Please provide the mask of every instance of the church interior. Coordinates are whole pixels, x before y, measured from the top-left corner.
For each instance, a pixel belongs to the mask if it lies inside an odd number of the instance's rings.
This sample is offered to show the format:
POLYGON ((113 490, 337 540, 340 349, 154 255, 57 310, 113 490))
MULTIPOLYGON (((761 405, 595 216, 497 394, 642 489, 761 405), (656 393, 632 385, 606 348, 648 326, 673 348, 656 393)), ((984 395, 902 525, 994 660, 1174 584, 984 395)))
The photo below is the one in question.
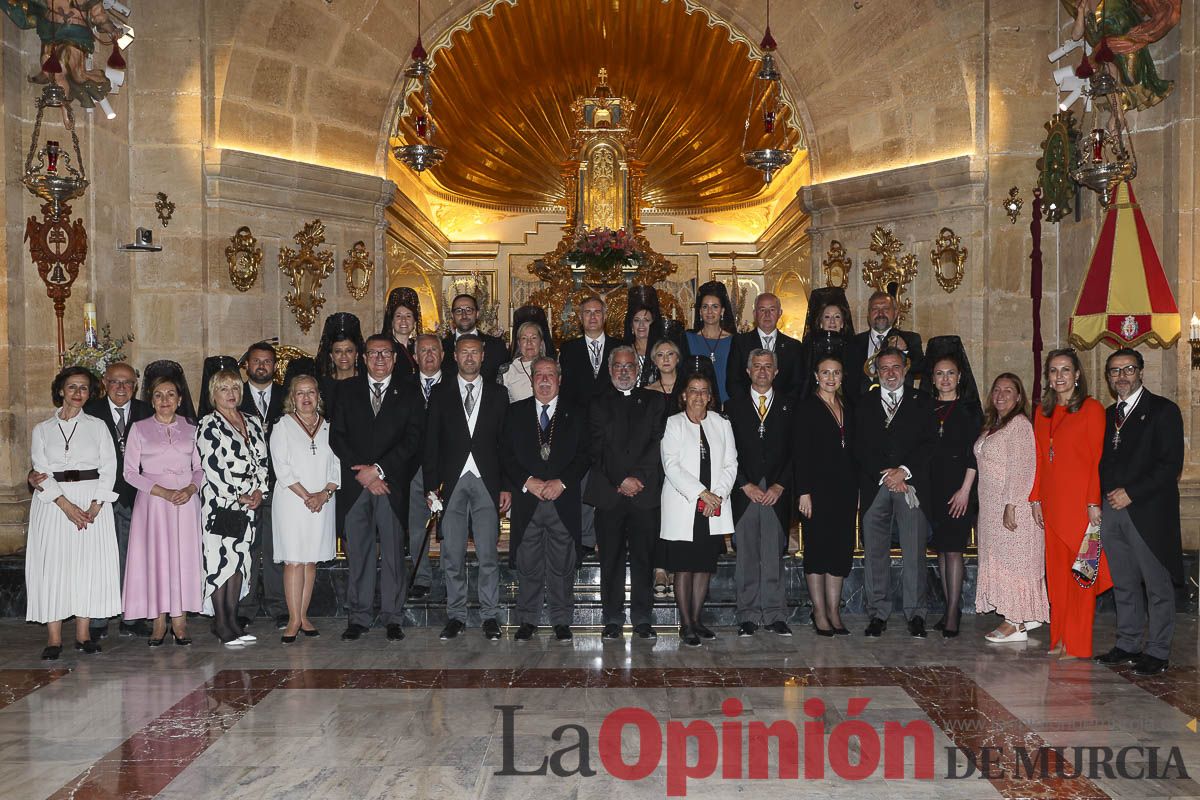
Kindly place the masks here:
MULTIPOLYGON (((704 651, 688 652, 666 634, 651 646, 578 634, 572 644, 437 640, 437 598, 412 606, 409 637, 397 647, 377 636, 351 651, 334 633, 281 650, 273 636, 232 656, 205 634, 187 651, 110 636, 101 659, 38 662, 41 631, 23 621, 31 432, 54 412, 49 387, 62 365, 118 352, 133 365, 178 360, 196 392, 205 358, 269 340, 286 359, 316 354, 325 320, 336 311, 356 314, 365 334, 385 330, 388 295, 405 286, 419 297, 422 333, 450 334, 453 298, 474 295, 482 332, 510 340, 518 308, 543 308, 555 343, 581 335, 580 305, 592 294, 607 300, 607 334, 622 335, 629 286, 652 286, 677 329, 692 329, 698 287, 714 280, 726 285, 739 331, 753 331, 756 296, 780 298, 780 330, 800 340, 814 290, 840 286, 861 332, 872 292, 892 293, 905 330, 961 337, 982 391, 1001 372, 1039 386, 1045 353, 1073 346, 1105 407, 1104 361, 1116 347, 1136 347, 1145 359, 1145 385, 1182 408, 1185 442, 1200 423, 1200 24, 1193 0, 0 0, 0 125, 5 276, 0 296, 0 702, 0 783, 4 797, 598 797, 775 795, 887 797, 1198 797, 1200 782, 1151 758, 1200 770, 1196 604, 1200 523, 1200 453, 1186 452, 1178 489, 1186 573, 1171 671, 1149 680, 1083 660, 1047 661, 1040 631, 1023 646, 984 643, 989 622, 968 612, 960 639, 908 640, 896 625, 879 644, 855 636, 811 642, 799 554, 790 574, 797 637, 744 644, 729 627, 704 651), (769 781, 741 767, 699 739, 674 741, 667 721, 724 720, 823 722, 829 758, 822 778, 782 779, 785 742, 771 744, 769 781), (901 749, 899 774, 838 768, 836 745, 861 765, 871 746, 830 733, 855 719, 880 732, 893 722, 930 725, 933 775, 915 778, 921 754, 901 749), (1142 777, 1083 769, 1068 777, 1022 774, 1017 748, 1137 748, 1142 777), (663 735, 665 754, 634 779, 635 728, 602 744, 610 711, 643 708, 663 735), (1114 57, 1093 28, 1120 24, 1150 31, 1114 57), (75 45, 47 44, 53 13, 78 14, 75 45), (588 256, 589 235, 624 231, 619 258, 588 256), (1118 93, 1096 92, 1094 75, 1117 75, 1118 93), (1003 751, 993 773, 976 755, 990 745, 1003 751)), ((335 617, 341 579, 320 577, 315 597, 335 617)), ((1095 639, 1105 647, 1115 631, 1111 606, 1101 600, 1095 639)), ((584 564, 577 593, 593 596, 596 567, 584 564)))

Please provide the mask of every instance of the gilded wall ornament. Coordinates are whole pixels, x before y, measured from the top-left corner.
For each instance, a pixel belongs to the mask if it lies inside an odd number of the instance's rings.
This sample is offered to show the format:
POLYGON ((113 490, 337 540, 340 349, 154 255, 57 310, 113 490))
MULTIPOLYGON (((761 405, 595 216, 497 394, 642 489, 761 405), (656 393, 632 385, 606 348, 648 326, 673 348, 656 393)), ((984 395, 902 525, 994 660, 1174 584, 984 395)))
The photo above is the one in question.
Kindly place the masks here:
POLYGON ((961 239, 949 228, 942 228, 930 252, 930 260, 935 272, 935 277, 940 286, 948 293, 952 293, 962 282, 965 272, 965 264, 968 253, 967 248, 961 247, 961 239))
POLYGON ((822 263, 825 276, 826 287, 834 287, 844 289, 848 286, 849 275, 852 268, 852 260, 846 252, 841 242, 835 239, 831 241, 826 257, 822 263))
POLYGON ((325 242, 325 229, 321 220, 316 219, 304 226, 293 238, 299 246, 298 251, 286 246, 280 248, 279 263, 280 270, 289 277, 292 289, 286 297, 286 302, 293 312, 302 331, 307 333, 313 325, 326 298, 320 290, 322 281, 334 271, 334 256, 331 250, 319 251, 319 246, 325 242))
POLYGON ((241 292, 246 292, 252 287, 258 278, 263 257, 263 252, 248 226, 240 226, 230 240, 230 244, 225 249, 231 283, 241 292))
POLYGON ((918 261, 916 255, 908 254, 897 257, 903 245, 893 234, 891 230, 877 226, 872 234, 870 250, 880 256, 880 260, 868 260, 863 263, 862 276, 865 283, 878 291, 889 292, 895 297, 898 310, 897 326, 912 308, 911 300, 904 297, 909 285, 918 273, 918 261), (894 284, 894 292, 888 289, 894 284))
POLYGON ((156 196, 155 211, 163 227, 167 227, 172 217, 176 207, 174 203, 168 200, 168 196, 163 192, 158 192, 156 196))
POLYGON ((1010 188, 1007 198, 1003 201, 1002 205, 1012 224, 1016 223, 1024 202, 1020 195, 1020 191, 1018 187, 1014 186, 1010 188))
POLYGON ((66 300, 70 297, 72 286, 88 253, 88 239, 82 219, 71 219, 71 206, 64 202, 48 202, 42 205, 42 219, 32 216, 28 217, 25 232, 25 239, 28 243, 31 258, 37 266, 38 273, 45 286, 47 295, 53 302, 56 318, 58 352, 60 365, 66 348, 63 321, 66 300))
POLYGON ((370 255, 363 241, 357 241, 348 252, 348 256, 343 262, 343 267, 347 289, 355 300, 361 300, 368 294, 373 268, 370 255))
POLYGON ((1053 114, 1050 121, 1044 124, 1047 134, 1046 139, 1041 144, 1042 156, 1036 163, 1039 173, 1038 183, 1044 195, 1042 204, 1046 221, 1056 223, 1071 212, 1077 186, 1071 179, 1070 171, 1075 162, 1079 138, 1077 122, 1071 110, 1053 114))

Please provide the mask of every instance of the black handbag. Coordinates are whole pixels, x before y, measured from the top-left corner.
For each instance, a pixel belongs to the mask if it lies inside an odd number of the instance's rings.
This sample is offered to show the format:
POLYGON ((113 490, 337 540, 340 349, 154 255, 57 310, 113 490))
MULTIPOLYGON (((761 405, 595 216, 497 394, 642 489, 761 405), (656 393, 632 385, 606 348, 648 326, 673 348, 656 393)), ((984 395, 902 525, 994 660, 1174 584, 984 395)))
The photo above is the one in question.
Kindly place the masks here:
POLYGON ((238 541, 245 539, 251 522, 251 516, 242 510, 219 507, 213 510, 211 534, 224 538, 228 538, 238 541))

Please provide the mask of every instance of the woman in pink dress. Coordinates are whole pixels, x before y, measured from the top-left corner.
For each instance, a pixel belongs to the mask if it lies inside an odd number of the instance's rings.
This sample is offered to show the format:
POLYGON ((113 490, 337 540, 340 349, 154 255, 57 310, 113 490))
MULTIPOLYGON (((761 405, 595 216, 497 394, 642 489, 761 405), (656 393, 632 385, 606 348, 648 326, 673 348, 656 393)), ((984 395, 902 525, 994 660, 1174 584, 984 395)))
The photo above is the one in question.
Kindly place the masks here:
POLYGON ((200 612, 202 604, 202 582, 200 508, 198 492, 203 480, 203 470, 196 444, 196 426, 177 414, 181 393, 179 387, 171 377, 160 377, 149 387, 155 416, 132 424, 125 451, 124 474, 126 481, 138 491, 133 508, 123 594, 124 618, 155 620, 149 644, 152 648, 163 644, 169 615, 176 645, 190 645, 186 630, 186 612, 200 612))
POLYGON ((978 570, 976 593, 976 613, 998 612, 1005 620, 984 638, 993 642, 1022 642, 1028 639, 1027 631, 1037 627, 1049 617, 1044 565, 1045 561, 1043 531, 1035 522, 1027 498, 1033 485, 1037 462, 1034 432, 1028 416, 1029 402, 1020 378, 1011 373, 1003 373, 995 379, 987 399, 983 432, 974 446, 978 467, 978 488, 979 508, 977 520, 978 570))

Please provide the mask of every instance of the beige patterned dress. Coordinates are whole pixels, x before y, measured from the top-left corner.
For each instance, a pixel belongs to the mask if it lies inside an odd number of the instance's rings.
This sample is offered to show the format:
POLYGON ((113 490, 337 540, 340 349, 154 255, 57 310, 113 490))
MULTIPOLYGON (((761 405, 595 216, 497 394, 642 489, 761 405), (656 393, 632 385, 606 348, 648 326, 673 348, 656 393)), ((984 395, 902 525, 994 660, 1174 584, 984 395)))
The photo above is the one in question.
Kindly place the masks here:
POLYGON ((1028 500, 1036 472, 1036 453, 1033 426, 1024 416, 1018 416, 994 433, 982 435, 974 446, 978 467, 979 512, 977 521, 978 569, 975 606, 977 613, 996 612, 1015 624, 1026 621, 1047 621, 1049 614, 1045 577, 1044 533, 1034 521, 1028 500), (1015 505, 1017 530, 1010 531, 1002 524, 1005 504, 1015 505))

